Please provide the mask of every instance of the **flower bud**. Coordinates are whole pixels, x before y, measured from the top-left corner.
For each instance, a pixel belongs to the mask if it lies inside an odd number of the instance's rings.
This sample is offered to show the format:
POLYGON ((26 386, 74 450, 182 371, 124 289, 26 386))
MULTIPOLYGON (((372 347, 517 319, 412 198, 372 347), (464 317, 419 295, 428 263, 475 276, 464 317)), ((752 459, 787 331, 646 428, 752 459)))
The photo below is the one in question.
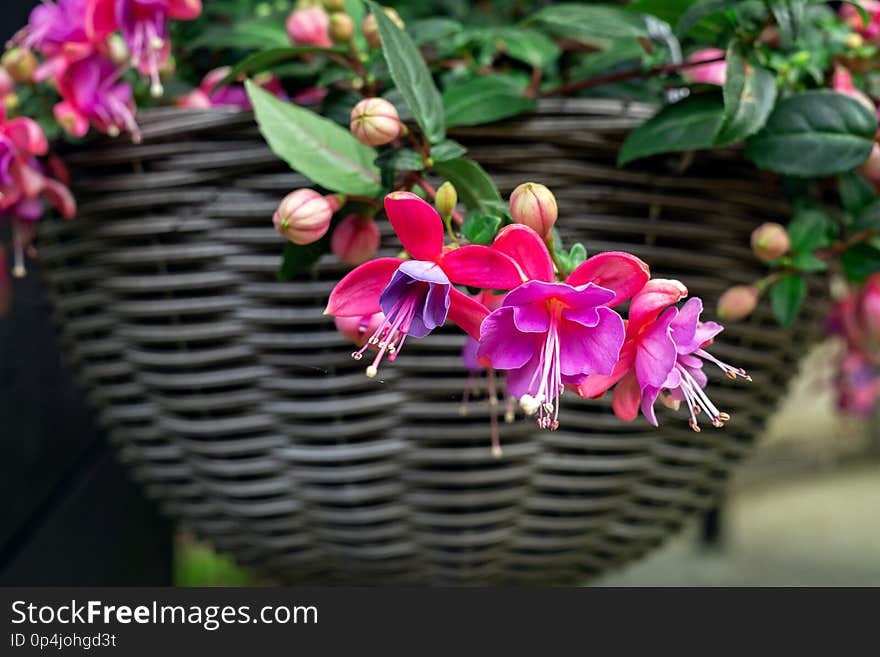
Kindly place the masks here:
POLYGON ((876 186, 880 181, 880 144, 875 143, 867 160, 858 167, 857 171, 863 175, 868 180, 876 186))
POLYGON ((294 244, 305 245, 310 244, 322 238, 328 230, 333 213, 338 208, 332 199, 337 197, 324 197, 314 190, 305 188, 290 193, 283 199, 273 217, 273 222, 276 230, 294 244))
POLYGON ((380 98, 368 98, 359 102, 352 110, 350 120, 350 129, 352 133, 360 142, 370 146, 376 146, 386 144, 394 140, 401 133, 401 125, 396 108, 387 100, 380 98))
POLYGON ((556 221, 558 214, 557 202, 551 191, 542 184, 529 182, 519 185, 510 196, 510 211, 514 222, 528 226, 544 238, 548 236, 556 221))
POLYGON ((451 182, 446 181, 437 190, 435 198, 435 207, 443 218, 449 217, 454 211, 458 201, 457 190, 451 182))
POLYGON ((323 5, 325 9, 329 12, 343 12, 345 9, 345 0, 323 0, 323 5))
POLYGON ((851 49, 856 49, 861 48, 864 44, 864 39, 860 34, 856 33, 851 33, 845 38, 844 43, 846 48, 851 49))
POLYGON ((698 64, 684 69, 680 72, 682 76, 688 83, 699 83, 723 86, 726 78, 727 62, 720 58, 725 56, 725 52, 719 49, 707 48, 695 52, 687 58, 685 62, 698 64), (708 63, 699 64, 704 61, 708 63))
POLYGON ((856 87, 853 80, 851 72, 846 68, 842 66, 837 66, 832 75, 832 89, 837 92, 848 96, 857 101, 872 112, 872 114, 876 112, 876 107, 869 97, 856 87))
POLYGON ((380 241, 380 235, 378 227, 372 217, 365 217, 353 214, 344 218, 336 227, 331 238, 331 250, 338 259, 347 264, 354 266, 359 265, 372 258, 378 249, 380 241))
POLYGON ((334 43, 344 44, 350 42, 354 35, 354 23, 350 16, 344 13, 335 13, 330 16, 329 31, 329 36, 334 43))
POLYGON ((786 254, 790 247, 790 242, 786 229, 780 224, 771 222, 763 224, 754 230, 751 236, 751 244, 753 252, 758 259, 765 262, 774 261, 786 254))
POLYGON ((341 335, 359 347, 364 346, 371 335, 376 332, 386 317, 382 312, 378 312, 372 315, 368 315, 351 317, 336 317, 334 321, 337 329, 341 335))
POLYGON ((328 33, 329 18, 326 12, 320 7, 294 10, 288 17, 286 23, 287 34, 291 42, 295 45, 309 45, 323 47, 329 47, 333 45, 328 33))
POLYGON ((761 291, 756 286, 742 285, 738 285, 730 288, 723 293, 718 302, 717 311, 718 317, 723 320, 738 321, 746 318, 754 311, 761 291))
MULTIPOLYGON (((362 32, 369 45, 373 48, 381 48, 381 40, 378 30, 376 18, 373 14, 369 14, 364 20, 362 24, 362 32)), ((383 11, 402 31, 405 27, 405 24, 396 11, 392 8, 384 6, 383 11)))
POLYGON ((9 50, 0 58, 0 63, 17 83, 27 84, 32 81, 34 72, 38 64, 36 57, 33 52, 28 49, 20 47, 14 47, 9 50))

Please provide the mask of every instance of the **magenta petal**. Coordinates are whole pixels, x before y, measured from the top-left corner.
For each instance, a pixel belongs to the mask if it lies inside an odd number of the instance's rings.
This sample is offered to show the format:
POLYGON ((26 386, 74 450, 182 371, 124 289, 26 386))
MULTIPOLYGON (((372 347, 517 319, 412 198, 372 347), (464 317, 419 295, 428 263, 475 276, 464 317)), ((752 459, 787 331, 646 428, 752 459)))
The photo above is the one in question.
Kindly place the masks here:
POLYGON ((642 336, 639 342, 635 362, 635 371, 641 388, 648 386, 661 387, 675 365, 677 353, 675 344, 669 333, 669 325, 677 313, 677 308, 669 308, 661 316, 642 336))
POLYGON ((680 282, 676 280, 660 279, 654 279, 647 282, 641 291, 636 294, 632 300, 629 311, 629 323, 628 327, 631 335, 637 334, 642 327, 655 320, 659 313, 669 306, 678 302, 688 294, 687 288, 680 282))
POLYGON ((601 287, 612 290, 614 295, 607 305, 614 306, 630 298, 642 289, 650 277, 650 270, 647 264, 632 254, 621 252, 604 252, 596 255, 588 259, 573 271, 565 281, 571 285, 577 286, 590 282, 601 287))
POLYGON ((701 348, 705 344, 713 339, 724 330, 723 326, 714 322, 702 322, 697 325, 694 337, 694 350, 701 348))
POLYGON ((522 274, 516 264, 511 258, 488 247, 479 245, 469 245, 457 249, 453 249, 445 253, 440 260, 441 265, 453 283, 486 289, 502 290, 515 288, 523 282, 522 274))
POLYGON ((615 311, 603 307, 598 309, 599 321, 595 327, 586 327, 574 322, 562 321, 559 328, 560 342, 560 366, 563 374, 568 375, 585 374, 610 375, 617 365, 625 334, 623 320, 615 311))
POLYGON ((517 306, 513 306, 516 328, 520 331, 532 333, 544 333, 548 331, 550 326, 550 317, 545 302, 539 301, 531 304, 517 306))
POLYGON ((641 411, 648 421, 655 427, 659 425, 655 414, 654 405, 661 389, 649 386, 642 390, 641 395, 641 411))
POLYGON ((416 260, 435 260, 442 254, 444 231, 442 219, 432 206, 411 192, 394 192, 385 196, 384 205, 388 217, 405 250, 416 260))
POLYGON ((701 298, 695 297, 688 300, 680 309, 678 314, 670 325, 671 334, 678 349, 679 353, 690 353, 699 348, 699 344, 693 344, 696 331, 700 315, 703 309, 701 298))
POLYGON ((555 280, 555 274, 553 264, 548 250, 542 238, 532 228, 519 224, 512 224, 499 231, 493 243, 492 248, 514 258, 528 279, 550 282, 555 280))
POLYGON ((325 313, 336 316, 358 316, 371 315, 380 311, 379 297, 390 281, 393 275, 403 261, 397 258, 380 258, 368 262, 356 268, 347 275, 336 285, 331 293, 325 313))
POLYGON ((518 368, 507 372, 506 381, 506 387, 509 393, 515 398, 519 398, 526 394, 533 394, 537 392, 537 388, 540 384, 536 377, 536 373, 539 368, 539 357, 536 355, 520 368, 518 368))
POLYGON ((514 322, 512 309, 503 307, 488 315, 482 323, 480 333, 480 346, 478 352, 478 357, 488 356, 493 368, 507 370, 520 368, 528 361, 537 350, 535 335, 517 331, 514 322))

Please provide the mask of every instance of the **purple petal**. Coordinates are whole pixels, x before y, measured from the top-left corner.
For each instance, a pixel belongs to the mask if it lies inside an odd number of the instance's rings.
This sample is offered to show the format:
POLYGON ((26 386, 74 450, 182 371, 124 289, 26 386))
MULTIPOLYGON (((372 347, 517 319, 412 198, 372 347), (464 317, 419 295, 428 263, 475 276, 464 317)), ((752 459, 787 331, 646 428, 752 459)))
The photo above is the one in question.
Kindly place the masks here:
POLYGON ((696 330, 703 307, 701 299, 697 297, 693 297, 682 306, 674 320, 670 323, 671 335, 680 353, 690 353, 699 347, 693 345, 696 330))
POLYGON ((536 334, 522 333, 516 329, 511 308, 503 307, 491 313, 483 320, 480 331, 480 343, 478 351, 478 357, 487 356, 494 368, 499 369, 511 370, 519 368, 526 364, 537 351, 536 334))
POLYGON ((642 336, 638 346, 635 362, 635 370, 640 385, 643 390, 646 386, 661 387, 675 365, 677 353, 675 344, 670 335, 669 325, 679 311, 673 307, 667 309, 642 336))
POLYGON ((519 398, 528 393, 533 394, 537 391, 537 388, 540 384, 538 380, 535 384, 534 391, 531 387, 532 380, 535 379, 535 373, 538 368, 540 360, 536 354, 521 367, 508 371, 506 379, 506 386, 509 393, 515 398, 519 398))
POLYGON ((618 359, 624 341, 625 331, 623 321, 615 311, 603 307, 597 309, 599 320, 595 327, 586 327, 578 323, 563 320, 560 325, 560 366, 563 375, 592 374, 608 375, 613 371, 618 359))
POLYGON ((642 389, 641 402, 641 411, 648 421, 654 426, 658 426, 659 424, 655 414, 654 405, 661 389, 650 386, 642 389))
POLYGON ((513 306, 514 314, 514 319, 517 329, 524 332, 537 333, 545 333, 549 330, 550 324, 550 319, 547 307, 546 302, 541 301, 519 306, 513 306))
POLYGON ((462 351, 462 358, 465 368, 470 371, 480 371, 484 368, 478 363, 477 357, 478 349, 479 345, 478 341, 468 336, 465 341, 462 351))
POLYGON ((701 323, 697 326, 694 339, 695 346, 694 350, 701 348, 705 343, 713 339, 724 330, 724 327, 717 323, 712 321, 701 323))
POLYGON ((433 262, 414 260, 406 260, 400 266, 399 271, 413 279, 429 283, 450 284, 450 281, 439 265, 433 262))

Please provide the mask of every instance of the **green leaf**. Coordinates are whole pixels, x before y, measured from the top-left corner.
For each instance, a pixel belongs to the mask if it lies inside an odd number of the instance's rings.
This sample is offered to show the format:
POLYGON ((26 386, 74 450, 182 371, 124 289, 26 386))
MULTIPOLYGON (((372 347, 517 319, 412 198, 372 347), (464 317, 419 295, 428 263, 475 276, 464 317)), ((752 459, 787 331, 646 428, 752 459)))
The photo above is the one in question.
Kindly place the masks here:
POLYGON ((739 3, 735 0, 697 0, 681 15, 675 27, 675 32, 677 36, 681 38, 689 32, 691 28, 705 18, 739 3))
POLYGON ((784 327, 788 327, 792 325, 799 311, 804 299, 806 290, 806 282, 804 276, 799 274, 789 274, 779 279, 770 289, 771 308, 777 321, 784 327))
POLYGON ((468 152, 466 148, 457 142, 452 140, 447 139, 431 147, 431 158, 436 163, 440 163, 461 157, 468 152))
POLYGON ((850 229, 854 232, 858 232, 868 230, 880 231, 880 198, 866 205, 856 217, 850 229))
POLYGON ((775 75, 770 71, 748 61, 744 47, 737 42, 733 42, 727 50, 727 73, 723 90, 724 100, 724 123, 716 139, 716 145, 727 145, 742 141, 762 128, 766 122, 773 108, 776 98, 777 92, 775 75))
POLYGON ((496 47, 511 58, 534 67, 545 68, 560 57, 561 51, 554 41, 542 33, 535 30, 519 28, 508 27, 497 29, 494 33, 496 47))
POLYGON ((831 217, 824 211, 815 207, 807 206, 798 208, 787 228, 790 244, 790 251, 792 259, 792 265, 799 270, 813 272, 826 270, 828 265, 813 254, 815 250, 829 246, 838 232, 837 226, 831 217))
POLYGON ((590 45, 602 47, 608 44, 610 40, 618 38, 638 38, 647 36, 647 29, 643 16, 619 6, 609 4, 564 3, 551 5, 539 11, 530 18, 528 23, 537 23, 554 36, 571 39, 590 45))
POLYGON ((462 224, 461 229, 462 235, 470 242, 474 244, 487 245, 492 242, 502 223, 502 218, 494 215, 478 214, 469 214, 462 224))
POLYGON ((810 91, 788 97, 779 102, 762 130, 748 140, 746 154, 759 168, 769 169, 785 174, 804 177, 817 177, 835 174, 853 169, 866 160, 872 149, 878 122, 874 114, 854 99, 839 93, 824 91, 810 91))
POLYGON ((571 246, 570 252, 566 252, 562 249, 556 251, 557 259, 560 263, 564 271, 562 273, 567 276, 569 274, 587 259, 587 251, 582 243, 578 242, 571 246))
POLYGON ((842 204, 846 211, 855 217, 861 214, 865 208, 876 201, 877 197, 873 188, 864 177, 852 171, 848 171, 840 175, 838 181, 839 192, 842 204))
POLYGON ((861 283, 871 274, 880 270, 880 249, 870 244, 864 243, 858 243, 848 248, 841 257, 841 263, 844 274, 848 280, 857 283, 861 283))
POLYGON ((801 29, 807 4, 807 0, 776 0, 769 3, 770 9, 774 16, 775 20, 783 45, 787 46, 796 40, 801 29))
POLYGON ((248 76, 269 70, 282 63, 297 59, 302 55, 308 53, 346 53, 343 48, 325 48, 314 46, 295 46, 297 47, 274 48, 256 53, 246 58, 233 67, 227 76, 217 83, 213 89, 222 87, 242 76, 248 76))
POLYGON ((416 45, 420 46, 433 43, 437 43, 450 39, 461 32, 463 28, 461 24, 453 20, 445 18, 427 18, 407 25, 407 29, 416 45))
POLYGON ((706 148, 713 145, 724 118, 724 107, 721 97, 716 94, 700 94, 690 96, 679 102, 665 107, 656 115, 634 130, 628 135, 621 148, 618 157, 618 166, 622 166, 634 160, 661 153, 692 150, 706 148))
POLYGON ((293 168, 319 185, 333 191, 351 195, 374 196, 380 192, 380 178, 378 168, 373 164, 377 154, 374 149, 359 142, 348 131, 332 121, 309 110, 278 99, 248 80, 246 86, 260 130, 273 152, 293 168))
POLYGON ((284 247, 282 262, 276 276, 279 281, 287 281, 305 272, 320 259, 323 254, 329 252, 330 238, 328 234, 324 238, 308 245, 297 245, 287 241, 284 247))
POLYGON ((492 180, 479 164, 467 158, 458 158, 440 163, 435 163, 434 168, 437 173, 451 182, 456 188, 460 200, 468 209, 478 210, 483 208, 482 201, 487 200, 501 200, 500 193, 492 180))
POLYGON ((435 85, 430 72, 418 48, 408 34, 399 28, 375 2, 367 2, 376 20, 382 46, 382 52, 393 80, 403 96, 415 119, 431 143, 438 143, 445 138, 445 119, 442 99, 435 85))
POLYGON ((375 165, 381 169, 390 169, 394 171, 421 171, 425 169, 425 165, 422 157, 420 153, 414 149, 408 148, 400 148, 386 151, 376 158, 375 165))
POLYGON ((273 19, 257 19, 248 21, 237 21, 230 25, 214 25, 209 27, 196 39, 183 45, 188 50, 200 47, 207 47, 213 50, 225 48, 248 50, 255 49, 278 48, 290 47, 290 41, 285 29, 284 22, 273 19))
POLYGON ((523 91, 518 84, 505 75, 496 74, 477 77, 467 82, 448 88, 443 94, 443 102, 446 112, 447 125, 451 127, 480 125, 496 121, 531 110, 535 107, 535 100, 527 98, 523 95, 523 91))

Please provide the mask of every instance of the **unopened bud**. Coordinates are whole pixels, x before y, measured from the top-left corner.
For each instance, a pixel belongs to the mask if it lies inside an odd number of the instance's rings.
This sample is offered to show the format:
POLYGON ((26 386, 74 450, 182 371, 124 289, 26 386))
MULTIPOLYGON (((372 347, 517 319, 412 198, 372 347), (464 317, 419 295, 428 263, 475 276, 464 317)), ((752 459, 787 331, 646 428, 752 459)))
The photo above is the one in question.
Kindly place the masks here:
POLYGON ((345 0, 323 0, 323 5, 325 9, 329 12, 341 12, 345 10, 345 0))
POLYGON ((344 44, 350 42, 354 35, 354 23, 350 16, 344 13, 335 13, 330 16, 329 31, 329 36, 334 43, 344 44))
POLYGON ((845 38, 844 43, 847 49, 856 49, 860 48, 864 45, 864 41, 863 37, 859 34, 855 33, 851 33, 845 38))
POLYGON ((746 318, 754 311, 761 291, 756 286, 744 285, 738 285, 730 288, 723 293, 718 302, 717 311, 718 317, 723 320, 734 321, 739 321, 746 318))
POLYGON ((122 35, 118 33, 114 33, 108 37, 107 41, 108 59, 118 66, 122 66, 130 62, 131 56, 129 49, 122 35))
POLYGON ((763 224, 754 230, 751 236, 751 244, 753 252, 758 259, 765 262, 775 261, 787 253, 790 247, 790 241, 786 230, 781 224, 769 222, 763 224))
POLYGON ((281 202, 273 217, 273 222, 276 230, 294 244, 305 245, 310 244, 320 239, 327 233, 334 210, 334 204, 330 199, 336 197, 325 197, 313 190, 308 188, 296 190, 287 195, 281 202))
POLYGON ((386 144, 394 140, 401 133, 401 125, 396 108, 387 100, 380 98, 368 98, 359 102, 352 110, 350 118, 350 129, 352 133, 360 142, 370 146, 376 146, 386 144))
POLYGON ((344 218, 336 227, 331 238, 331 250, 342 262, 354 266, 362 264, 374 256, 378 249, 380 241, 380 233, 378 227, 372 217, 365 217, 353 214, 344 218))
MULTIPOLYGON (((378 30, 376 18, 373 14, 369 14, 364 20, 362 24, 362 32, 369 45, 373 48, 381 48, 381 40, 378 30)), ((383 11, 402 31, 405 27, 405 24, 395 9, 388 7, 384 7, 383 11)))
POLYGON ((294 10, 288 17, 286 23, 286 28, 289 39, 295 45, 309 45, 321 47, 331 47, 333 44, 328 34, 329 18, 326 12, 319 7, 294 10))
POLYGON ((378 312, 374 314, 369 315, 350 317, 336 317, 334 321, 336 328, 342 336, 353 343, 358 347, 362 347, 381 325, 385 318, 383 312, 378 312))
POLYGON ((0 61, 2 65, 16 82, 23 84, 27 84, 32 81, 34 72, 38 64, 36 57, 33 52, 26 48, 18 47, 13 47, 4 54, 0 61))
POLYGON ((437 189, 435 200, 435 206, 443 219, 451 216, 457 204, 458 200, 457 190, 451 182, 446 181, 437 189))
POLYGON ((514 222, 528 226, 544 238, 548 236, 556 221, 558 214, 558 209, 556 199, 550 190, 542 184, 529 182, 519 185, 510 196, 510 211, 514 222))

